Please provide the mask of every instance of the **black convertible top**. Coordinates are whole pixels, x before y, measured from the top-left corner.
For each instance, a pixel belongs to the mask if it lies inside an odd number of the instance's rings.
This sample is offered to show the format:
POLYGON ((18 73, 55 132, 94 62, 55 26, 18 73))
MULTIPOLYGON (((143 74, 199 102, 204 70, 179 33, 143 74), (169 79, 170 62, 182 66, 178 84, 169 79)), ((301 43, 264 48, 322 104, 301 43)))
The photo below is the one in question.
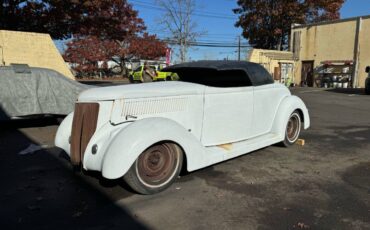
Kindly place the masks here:
POLYGON ((207 77, 207 76, 211 75, 216 76, 221 76, 217 73, 223 72, 222 77, 225 78, 235 79, 235 81, 249 81, 252 86, 257 86, 274 83, 274 81, 271 76, 264 67, 258 64, 250 62, 244 61, 194 61, 175 65, 164 68, 162 71, 167 72, 174 72, 178 74, 180 78, 190 78, 185 75, 197 75, 197 78, 205 78, 206 76, 208 81, 212 81, 212 77, 207 77), (197 72, 201 72, 203 74, 197 74, 197 72))

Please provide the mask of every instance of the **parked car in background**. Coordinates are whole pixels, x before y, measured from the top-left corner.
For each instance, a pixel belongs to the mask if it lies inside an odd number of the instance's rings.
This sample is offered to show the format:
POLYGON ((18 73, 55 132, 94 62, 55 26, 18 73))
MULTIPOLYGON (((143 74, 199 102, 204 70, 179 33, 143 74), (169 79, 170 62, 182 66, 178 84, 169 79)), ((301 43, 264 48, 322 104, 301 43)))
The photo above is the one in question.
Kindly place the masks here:
MULTIPOLYGON (((156 66, 152 65, 148 66, 151 67, 156 74, 156 75, 153 79, 153 81, 166 81, 177 80, 177 76, 175 73, 165 72, 160 71, 156 66)), ((130 72, 129 80, 133 83, 139 83, 143 82, 143 78, 142 78, 144 67, 145 66, 141 65, 134 70, 130 72)))
POLYGON ((73 111, 75 102, 77 99, 79 93, 87 89, 92 88, 92 86, 81 84, 64 76, 60 73, 50 69, 31 67, 21 64, 15 64, 10 66, 0 67, 0 120, 6 120, 33 117, 43 115, 66 115, 73 111))
POLYGON ((177 73, 180 81, 156 82, 107 87, 86 90, 80 94, 73 113, 69 114, 59 127, 56 136, 55 145, 65 150, 74 165, 82 165, 85 170, 100 171, 105 178, 112 179, 123 178, 134 190, 142 194, 153 194, 166 189, 176 179, 184 164, 189 172, 215 164, 279 142, 285 146, 290 146, 296 142, 302 129, 307 129, 310 125, 310 118, 307 108, 301 99, 292 95, 286 86, 274 82, 270 74, 260 64, 234 61, 201 61, 169 66, 162 71, 177 73))
POLYGON ((366 69, 366 73, 368 73, 368 76, 365 81, 365 93, 369 95, 370 95, 370 66, 367 66, 366 69))

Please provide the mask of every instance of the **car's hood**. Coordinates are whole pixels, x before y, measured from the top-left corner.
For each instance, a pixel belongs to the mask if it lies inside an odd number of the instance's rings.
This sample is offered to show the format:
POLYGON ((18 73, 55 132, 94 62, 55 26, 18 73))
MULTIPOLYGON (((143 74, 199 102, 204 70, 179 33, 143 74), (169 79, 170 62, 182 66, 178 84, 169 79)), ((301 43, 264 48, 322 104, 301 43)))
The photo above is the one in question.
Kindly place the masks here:
POLYGON ((202 85, 184 82, 157 82, 137 84, 131 84, 116 86, 103 87, 90 89, 83 92, 79 95, 78 101, 95 101, 112 100, 126 98, 124 99, 133 98, 162 97, 167 96, 194 95, 203 94, 205 88, 206 87, 202 85))

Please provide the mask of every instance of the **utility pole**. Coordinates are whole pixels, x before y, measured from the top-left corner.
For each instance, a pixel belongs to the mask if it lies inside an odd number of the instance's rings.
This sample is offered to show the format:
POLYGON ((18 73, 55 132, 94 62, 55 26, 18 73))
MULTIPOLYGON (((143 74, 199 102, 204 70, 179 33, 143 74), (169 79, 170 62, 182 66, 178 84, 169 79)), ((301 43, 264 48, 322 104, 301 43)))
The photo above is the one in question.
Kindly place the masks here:
POLYGON ((352 88, 357 88, 358 86, 358 73, 359 61, 360 45, 359 47, 360 41, 360 36, 362 24, 362 17, 361 17, 357 19, 356 28, 355 40, 354 49, 354 59, 353 57, 354 65, 354 69, 352 75, 352 88))
POLYGON ((239 34, 238 41, 238 61, 240 61, 241 57, 241 38, 239 34))
POLYGON ((1 51, 1 61, 0 66, 5 66, 4 54, 3 50, 4 52, 3 48, 4 50, 3 46, 0 45, 1 51))

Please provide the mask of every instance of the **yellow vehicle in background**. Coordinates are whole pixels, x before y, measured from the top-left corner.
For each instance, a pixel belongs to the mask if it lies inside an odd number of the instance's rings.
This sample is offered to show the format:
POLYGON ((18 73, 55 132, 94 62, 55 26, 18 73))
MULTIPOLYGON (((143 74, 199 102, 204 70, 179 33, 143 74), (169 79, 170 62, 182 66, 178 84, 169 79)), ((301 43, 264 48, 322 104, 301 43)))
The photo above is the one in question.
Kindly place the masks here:
MULTIPOLYGON (((153 81, 167 81, 178 80, 178 76, 176 73, 166 72, 161 72, 156 66, 152 65, 148 66, 153 69, 156 74, 154 75, 156 75, 153 79, 153 81)), ((131 83, 142 83, 143 81, 143 77, 144 65, 141 65, 132 71, 130 71, 129 79, 131 83)))

